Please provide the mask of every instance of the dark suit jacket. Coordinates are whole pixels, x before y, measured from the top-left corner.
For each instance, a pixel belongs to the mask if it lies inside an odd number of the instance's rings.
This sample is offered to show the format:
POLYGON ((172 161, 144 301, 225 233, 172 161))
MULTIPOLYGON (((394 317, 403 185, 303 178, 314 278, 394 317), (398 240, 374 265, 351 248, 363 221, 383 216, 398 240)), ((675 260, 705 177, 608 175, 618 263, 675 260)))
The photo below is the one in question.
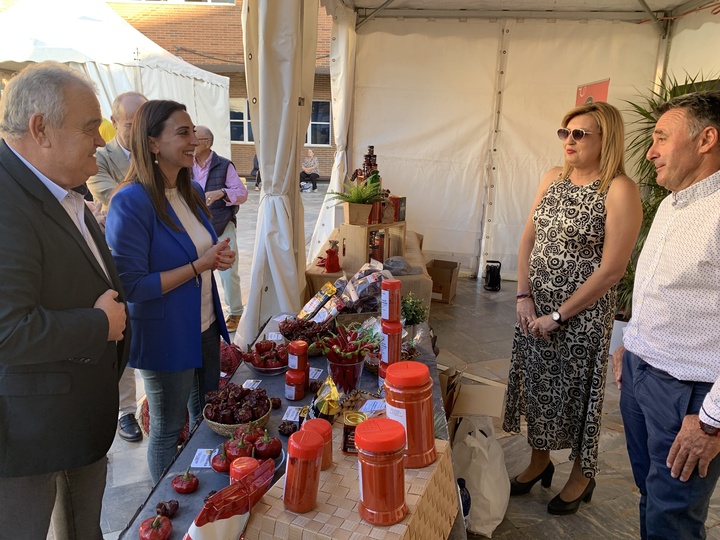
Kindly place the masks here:
POLYGON ((130 162, 127 158, 124 151, 115 137, 102 148, 98 149, 96 153, 98 168, 98 174, 91 177, 87 180, 87 185, 94 198, 102 203, 102 210, 107 213, 110 198, 117 187, 123 180, 129 169, 130 162))
POLYGON ((127 361, 129 330, 125 332, 125 340, 117 343, 107 341, 108 323, 106 314, 92 307, 99 296, 111 287, 120 293, 119 301, 125 301, 118 275, 102 234, 92 214, 85 209, 85 222, 97 245, 110 275, 109 281, 78 229, 62 206, 43 184, 4 143, 0 142, 0 477, 24 476, 74 468, 95 462, 106 454, 114 438, 117 421, 119 377, 127 361))

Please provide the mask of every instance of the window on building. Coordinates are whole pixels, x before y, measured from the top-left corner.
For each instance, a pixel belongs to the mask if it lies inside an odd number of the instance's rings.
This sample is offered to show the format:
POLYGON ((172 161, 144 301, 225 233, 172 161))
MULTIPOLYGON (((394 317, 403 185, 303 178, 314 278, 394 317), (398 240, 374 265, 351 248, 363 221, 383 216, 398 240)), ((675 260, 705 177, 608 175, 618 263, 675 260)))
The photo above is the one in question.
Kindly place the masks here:
POLYGON ((246 142, 252 142, 254 141, 248 103, 247 99, 241 98, 232 98, 229 100, 230 108, 230 118, 231 142, 235 142, 239 143, 246 142))
POLYGON ((306 137, 306 144, 311 145, 322 145, 331 146, 331 114, 330 101, 326 100, 314 100, 312 104, 312 114, 306 137))

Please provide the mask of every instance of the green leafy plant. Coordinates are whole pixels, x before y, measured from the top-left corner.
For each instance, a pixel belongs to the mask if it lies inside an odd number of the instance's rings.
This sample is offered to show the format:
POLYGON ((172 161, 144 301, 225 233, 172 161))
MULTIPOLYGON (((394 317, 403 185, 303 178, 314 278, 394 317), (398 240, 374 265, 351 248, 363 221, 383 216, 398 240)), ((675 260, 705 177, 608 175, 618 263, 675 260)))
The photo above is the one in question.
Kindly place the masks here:
POLYGON ((705 81, 702 73, 694 76, 686 75, 682 82, 670 75, 656 90, 652 90, 646 94, 641 94, 636 102, 625 101, 630 107, 630 111, 635 117, 631 124, 627 152, 631 159, 635 161, 634 175, 640 189, 642 200, 643 217, 640 232, 625 272, 618 285, 617 311, 621 319, 628 320, 630 319, 636 265, 656 213, 661 202, 670 192, 658 184, 654 164, 644 157, 652 144, 652 137, 657 119, 654 113, 661 104, 675 97, 698 91, 718 89, 714 75, 705 81))
POLYGON ((401 317, 405 319, 405 324, 406 326, 418 324, 427 321, 429 314, 429 307, 424 305, 424 301, 413 293, 411 292, 401 298, 401 317))
POLYGON ((373 171, 373 174, 363 181, 356 184, 348 180, 344 181, 344 192, 329 192, 331 200, 338 200, 338 204, 344 203, 369 204, 384 200, 386 196, 381 187, 380 182, 374 179, 373 175, 377 176, 377 171, 373 171))

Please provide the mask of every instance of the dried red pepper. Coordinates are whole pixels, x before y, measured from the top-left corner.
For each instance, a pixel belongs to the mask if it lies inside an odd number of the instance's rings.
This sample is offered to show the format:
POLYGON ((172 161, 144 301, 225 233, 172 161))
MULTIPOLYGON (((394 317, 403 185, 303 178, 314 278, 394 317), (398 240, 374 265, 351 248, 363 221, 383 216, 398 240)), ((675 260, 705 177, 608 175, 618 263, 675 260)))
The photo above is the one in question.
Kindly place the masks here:
POLYGON ((179 502, 176 500, 170 500, 168 501, 163 501, 159 502, 156 506, 156 513, 160 516, 164 516, 168 518, 173 518, 179 508, 179 502))

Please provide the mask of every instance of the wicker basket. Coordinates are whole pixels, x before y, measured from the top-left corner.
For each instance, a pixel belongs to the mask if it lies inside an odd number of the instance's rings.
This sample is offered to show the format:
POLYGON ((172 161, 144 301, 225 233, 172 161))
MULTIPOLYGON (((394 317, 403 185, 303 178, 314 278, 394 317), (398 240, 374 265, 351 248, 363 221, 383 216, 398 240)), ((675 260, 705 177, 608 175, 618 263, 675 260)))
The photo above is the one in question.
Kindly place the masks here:
MULTIPOLYGON (((222 424, 208 419, 205 415, 205 409, 203 409, 203 418, 210 428, 216 433, 224 437, 228 438, 232 437, 235 431, 241 424, 222 424)), ((272 412, 272 405, 270 402, 269 398, 267 398, 270 407, 267 413, 260 418, 251 422, 252 423, 262 428, 266 427, 272 412)))

